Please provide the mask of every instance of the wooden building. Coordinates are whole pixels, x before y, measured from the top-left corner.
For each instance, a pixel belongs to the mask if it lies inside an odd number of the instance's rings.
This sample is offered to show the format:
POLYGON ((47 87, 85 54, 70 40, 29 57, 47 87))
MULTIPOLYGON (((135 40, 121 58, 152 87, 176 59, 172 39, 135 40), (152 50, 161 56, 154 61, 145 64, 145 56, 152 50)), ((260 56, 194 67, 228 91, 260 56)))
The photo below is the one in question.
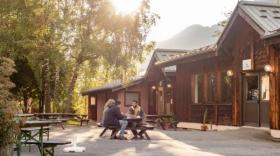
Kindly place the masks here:
POLYGON ((144 76, 133 80, 126 84, 121 83, 121 81, 115 81, 100 87, 87 90, 80 93, 87 98, 88 104, 88 112, 89 118, 93 120, 100 121, 103 113, 104 105, 107 100, 111 98, 121 101, 121 111, 125 113, 133 100, 137 100, 140 104, 144 110, 146 114, 173 114, 173 97, 175 93, 173 90, 173 88, 175 81, 176 66, 165 67, 161 68, 155 66, 155 62, 166 60, 185 53, 185 50, 160 49, 156 49, 153 54, 147 68, 146 72, 144 76))
POLYGON ((161 67, 173 65, 177 66, 175 90, 176 92, 174 112, 181 121, 198 122, 202 122, 203 114, 207 107, 208 113, 208 121, 216 124, 220 124, 240 126, 245 125, 262 126, 279 129, 280 84, 279 82, 280 78, 279 71, 280 66, 279 62, 280 44, 280 6, 254 2, 243 2, 238 3, 226 27, 215 45, 206 47, 191 51, 173 59, 157 62, 156 64, 161 67))

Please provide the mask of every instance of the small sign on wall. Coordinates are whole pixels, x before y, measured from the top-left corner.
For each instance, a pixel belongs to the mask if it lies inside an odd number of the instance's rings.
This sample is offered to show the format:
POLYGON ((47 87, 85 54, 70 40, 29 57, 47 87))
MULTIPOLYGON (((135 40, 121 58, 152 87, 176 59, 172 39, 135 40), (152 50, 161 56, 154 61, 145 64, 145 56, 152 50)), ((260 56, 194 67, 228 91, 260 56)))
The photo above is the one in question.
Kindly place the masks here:
POLYGON ((252 70, 252 63, 251 59, 245 59, 247 60, 243 60, 242 63, 242 70, 252 70))

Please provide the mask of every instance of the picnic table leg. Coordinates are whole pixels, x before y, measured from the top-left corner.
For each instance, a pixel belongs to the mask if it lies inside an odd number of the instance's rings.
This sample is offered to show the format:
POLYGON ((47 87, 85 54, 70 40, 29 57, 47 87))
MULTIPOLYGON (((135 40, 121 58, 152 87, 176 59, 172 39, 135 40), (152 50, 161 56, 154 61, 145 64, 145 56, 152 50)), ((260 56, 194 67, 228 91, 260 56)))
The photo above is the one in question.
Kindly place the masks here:
POLYGON ((18 135, 18 143, 16 144, 17 152, 16 150, 17 156, 19 156, 21 155, 21 135, 22 134, 18 135))
POLYGON ((116 136, 119 130, 118 129, 114 129, 113 131, 112 129, 111 138, 112 139, 116 139, 116 136))
POLYGON ((102 137, 107 130, 108 128, 106 126, 106 129, 105 127, 99 136, 102 137))
POLYGON ((65 129, 63 123, 64 122, 61 122, 61 126, 63 130, 65 129))
POLYGON ((145 136, 147 140, 150 140, 150 138, 146 131, 147 130, 143 130, 143 132, 142 132, 145 136))
POLYGON ((40 150, 41 156, 44 156, 44 152, 43 141, 43 126, 40 126, 39 135, 40 146, 40 150))

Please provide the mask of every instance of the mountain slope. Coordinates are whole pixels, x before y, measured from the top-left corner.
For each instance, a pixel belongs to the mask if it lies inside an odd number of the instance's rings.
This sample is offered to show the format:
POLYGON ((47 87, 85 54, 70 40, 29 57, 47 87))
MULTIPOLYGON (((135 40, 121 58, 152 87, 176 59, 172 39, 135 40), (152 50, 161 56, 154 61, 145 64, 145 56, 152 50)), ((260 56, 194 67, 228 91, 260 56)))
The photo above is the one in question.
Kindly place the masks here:
POLYGON ((215 33, 216 31, 220 31, 223 29, 222 28, 216 25, 214 25, 210 27, 206 27, 199 25, 192 25, 180 32, 170 39, 162 42, 158 42, 157 44, 157 48, 177 49, 187 49, 189 50, 198 48, 212 44, 216 42, 218 38, 217 34, 216 36, 215 33))

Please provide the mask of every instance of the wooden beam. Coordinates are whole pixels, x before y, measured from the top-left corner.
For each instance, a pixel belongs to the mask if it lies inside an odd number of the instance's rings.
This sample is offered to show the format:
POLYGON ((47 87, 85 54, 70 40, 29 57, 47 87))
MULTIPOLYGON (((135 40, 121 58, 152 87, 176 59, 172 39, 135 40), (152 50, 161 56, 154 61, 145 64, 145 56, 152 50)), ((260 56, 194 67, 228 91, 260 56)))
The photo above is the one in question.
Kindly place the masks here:
POLYGON ((279 83, 279 75, 280 77, 279 70, 279 53, 275 51, 275 49, 271 46, 266 47, 266 49, 267 50, 268 50, 270 55, 269 56, 269 61, 273 69, 273 73, 270 73, 270 113, 270 128, 273 129, 278 129, 280 128, 279 123, 279 83))

